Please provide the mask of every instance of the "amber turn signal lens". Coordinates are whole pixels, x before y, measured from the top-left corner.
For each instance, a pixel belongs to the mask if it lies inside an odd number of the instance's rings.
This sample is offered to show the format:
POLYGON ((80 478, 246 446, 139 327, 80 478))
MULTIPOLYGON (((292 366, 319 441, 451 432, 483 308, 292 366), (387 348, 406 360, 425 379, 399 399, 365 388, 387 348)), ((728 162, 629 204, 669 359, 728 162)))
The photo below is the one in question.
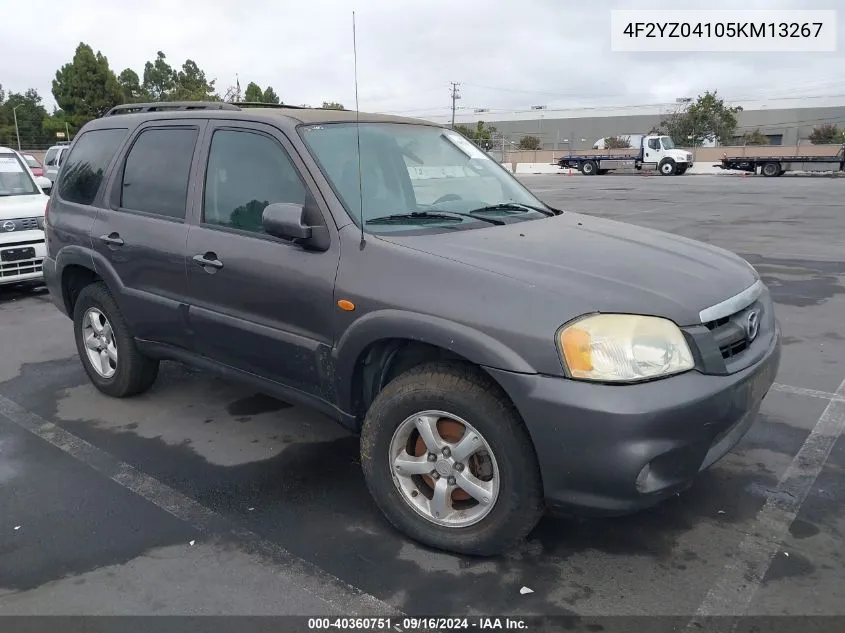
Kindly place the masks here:
POLYGON ((593 370, 591 343, 591 337, 589 333, 576 327, 571 327, 564 331, 561 337, 561 345, 567 366, 573 371, 580 372, 589 372, 593 370))
POLYGON ((339 308, 345 311, 352 311, 355 309, 355 305, 351 302, 347 300, 342 299, 337 302, 339 308))

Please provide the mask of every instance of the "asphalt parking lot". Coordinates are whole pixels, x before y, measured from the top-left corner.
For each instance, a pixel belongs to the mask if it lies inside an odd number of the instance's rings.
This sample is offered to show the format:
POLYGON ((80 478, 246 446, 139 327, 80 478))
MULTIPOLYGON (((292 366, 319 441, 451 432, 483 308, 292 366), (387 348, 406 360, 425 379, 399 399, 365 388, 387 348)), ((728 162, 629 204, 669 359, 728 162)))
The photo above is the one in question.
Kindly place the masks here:
POLYGON ((840 589, 845 581, 845 443, 840 436, 845 420, 845 218, 845 181, 825 178, 696 177, 692 178, 523 176, 525 184, 554 206, 669 231, 731 249, 752 263, 772 290, 785 338, 781 370, 755 425, 740 445, 687 492, 649 511, 618 519, 544 519, 523 547, 495 560, 467 559, 426 549, 405 539, 385 523, 367 494, 357 460, 357 441, 326 418, 176 364, 166 364, 154 389, 140 397, 119 402, 101 395, 90 385, 76 356, 71 323, 54 308, 44 293, 0 292, 0 614, 372 614, 392 608, 408 614, 712 615, 716 614, 845 615, 840 589))

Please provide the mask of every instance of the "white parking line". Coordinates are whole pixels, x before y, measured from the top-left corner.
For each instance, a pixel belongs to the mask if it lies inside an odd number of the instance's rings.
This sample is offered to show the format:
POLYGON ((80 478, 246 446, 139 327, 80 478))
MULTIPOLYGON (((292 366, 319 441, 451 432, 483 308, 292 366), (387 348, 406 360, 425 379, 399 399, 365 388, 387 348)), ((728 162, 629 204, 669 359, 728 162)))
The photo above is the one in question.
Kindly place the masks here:
POLYGON ((400 617, 404 614, 390 605, 354 587, 312 564, 294 556, 286 550, 248 530, 232 526, 226 518, 165 484, 22 407, 0 394, 0 415, 32 434, 46 441, 127 489, 204 533, 225 530, 247 549, 272 559, 280 566, 280 573, 288 576, 289 581, 326 603, 333 613, 363 616, 393 616, 400 617))
POLYGON ((837 401, 841 402, 845 401, 845 396, 839 395, 829 392, 815 390, 778 383, 774 383, 771 389, 782 392, 796 395, 800 395, 828 400, 837 401))
MULTIPOLYGON (((716 616, 739 616, 744 615, 757 592, 790 527, 828 458, 833 447, 845 428, 845 380, 843 380, 829 402, 780 481, 774 493, 770 495, 736 553, 706 595, 687 628, 698 632, 710 630, 709 625, 717 626, 714 630, 725 631, 724 622, 707 619, 716 616)), ((736 619, 731 630, 739 623, 736 619)))

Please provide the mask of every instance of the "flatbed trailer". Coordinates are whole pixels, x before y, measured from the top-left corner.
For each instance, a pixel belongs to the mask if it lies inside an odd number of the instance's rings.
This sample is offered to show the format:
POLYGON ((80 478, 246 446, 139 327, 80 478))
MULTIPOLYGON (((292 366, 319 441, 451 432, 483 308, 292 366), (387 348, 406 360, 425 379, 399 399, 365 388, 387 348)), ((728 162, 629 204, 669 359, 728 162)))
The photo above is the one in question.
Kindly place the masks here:
POLYGON ((722 169, 743 171, 770 177, 780 176, 789 171, 829 172, 833 171, 838 172, 845 171, 845 145, 821 145, 817 146, 764 148, 757 146, 740 156, 730 156, 724 154, 720 163, 713 165, 722 169))
POLYGON ((639 147, 620 149, 599 149, 583 150, 576 153, 570 153, 557 160, 555 164, 562 168, 577 169, 585 175, 603 175, 610 171, 620 169, 656 169, 662 176, 683 175, 693 164, 693 156, 689 152, 676 148, 668 136, 647 135, 640 138, 639 147))

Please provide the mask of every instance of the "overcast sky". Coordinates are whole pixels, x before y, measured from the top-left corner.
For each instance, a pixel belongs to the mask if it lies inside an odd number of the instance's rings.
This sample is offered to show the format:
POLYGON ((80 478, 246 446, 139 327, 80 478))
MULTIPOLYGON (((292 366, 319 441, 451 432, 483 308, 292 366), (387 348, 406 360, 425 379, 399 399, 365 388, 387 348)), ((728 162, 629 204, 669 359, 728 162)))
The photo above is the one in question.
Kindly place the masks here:
POLYGON ((148 0, 77 0, 35 9, 27 3, 1 0, 3 36, 0 40, 0 82, 7 92, 37 88, 49 109, 55 105, 49 87, 57 69, 71 58, 80 40, 105 54, 116 73, 129 66, 141 75, 144 63, 161 49, 175 67, 192 58, 215 82, 221 94, 239 76, 242 89, 251 81, 273 88, 286 103, 319 105, 323 100, 338 100, 348 108, 354 106, 351 12, 356 10, 360 108, 365 110, 427 116, 448 112, 450 81, 462 82, 460 106, 467 108, 519 109, 544 103, 548 108, 657 103, 714 89, 730 99, 845 94, 845 55, 843 51, 845 8, 839 14, 839 52, 791 54, 617 53, 610 48, 610 9, 615 8, 731 8, 836 9, 842 0, 761 0, 725 1, 593 0, 587 3, 564 0, 148 0))

